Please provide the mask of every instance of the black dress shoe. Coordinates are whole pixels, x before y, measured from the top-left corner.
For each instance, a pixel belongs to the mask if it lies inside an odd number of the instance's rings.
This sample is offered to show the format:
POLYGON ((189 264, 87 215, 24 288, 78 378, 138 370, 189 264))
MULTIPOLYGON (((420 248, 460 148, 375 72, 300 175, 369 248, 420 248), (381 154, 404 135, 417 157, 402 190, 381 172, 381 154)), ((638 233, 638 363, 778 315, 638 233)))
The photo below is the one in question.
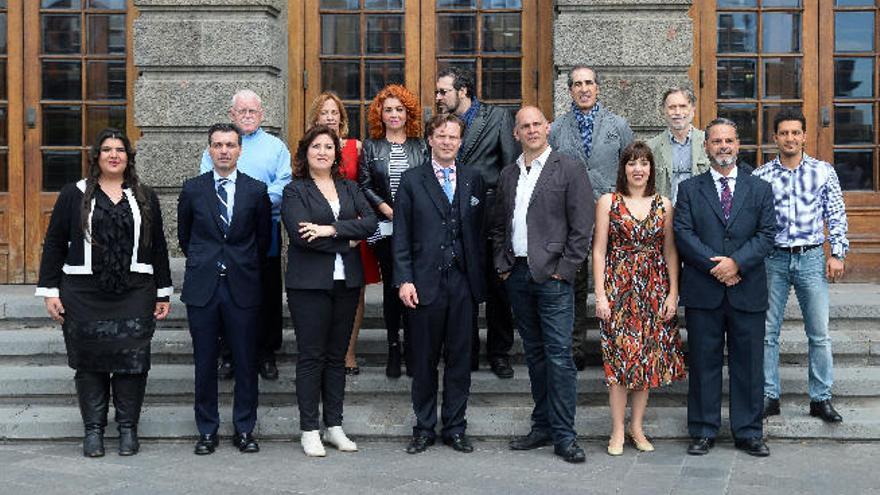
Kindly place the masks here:
POLYGON ((767 417, 781 414, 780 407, 780 400, 777 398, 773 398, 765 397, 764 399, 763 418, 767 418, 767 417))
POLYGON ((515 438, 509 442, 509 448, 512 450, 530 450, 553 444, 552 443, 552 439, 550 434, 542 431, 533 429, 525 436, 515 438))
POLYGON ((415 454, 423 452, 430 446, 434 445, 435 441, 435 437, 430 437, 426 435, 414 435, 411 440, 409 444, 406 448, 406 453, 411 454, 415 454))
POLYGON ((240 433, 236 432, 233 437, 232 440, 233 445, 237 447, 241 453, 256 453, 260 451, 259 445, 251 433, 240 433))
POLYGON ((218 444, 219 440, 217 434, 201 434, 199 437, 195 445, 194 452, 197 455, 206 455, 213 454, 218 444))
POLYGON ((585 462, 586 458, 584 450, 574 441, 571 441, 567 446, 561 447, 557 445, 554 449, 554 453, 565 461, 571 463, 581 463, 585 462))
POLYGON ((499 356, 490 358, 490 367, 493 373, 500 379, 511 379, 514 375, 514 371, 510 364, 509 357, 505 356, 499 356))
POLYGON ((587 363, 587 359, 585 355, 579 353, 573 355, 573 359, 577 370, 582 371, 586 369, 587 363))
POLYGON ((763 438, 748 438, 744 439, 735 439, 735 448, 745 451, 749 455, 759 457, 765 457, 770 455, 770 450, 762 439, 763 438))
POLYGON ((455 433, 448 437, 444 437, 443 441, 445 445, 451 446, 456 451, 464 453, 470 453, 474 451, 473 447, 465 433, 455 433))
POLYGON ((693 438, 686 452, 690 455, 704 455, 708 453, 714 446, 715 442, 715 438, 704 437, 699 438, 693 438))
POLYGON ((810 404, 810 415, 814 417, 819 417, 824 421, 830 423, 835 423, 842 422, 842 417, 833 407, 830 399, 822 401, 812 401, 810 404))
POLYGON ((278 368, 274 359, 266 360, 261 363, 259 369, 259 374, 263 379, 273 381, 277 380, 279 376, 278 368))
POLYGON ((234 372, 234 368, 232 362, 226 359, 222 359, 218 367, 218 378, 221 380, 229 380, 233 378, 234 372))

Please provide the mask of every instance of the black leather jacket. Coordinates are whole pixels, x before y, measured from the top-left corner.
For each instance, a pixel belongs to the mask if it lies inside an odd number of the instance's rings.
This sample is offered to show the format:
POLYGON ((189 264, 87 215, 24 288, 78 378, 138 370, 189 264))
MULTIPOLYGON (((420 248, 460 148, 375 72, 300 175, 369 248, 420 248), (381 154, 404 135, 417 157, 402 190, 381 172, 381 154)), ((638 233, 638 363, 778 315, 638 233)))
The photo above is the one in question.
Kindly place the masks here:
MULTIPOLYGON (((389 163, 391 147, 390 142, 384 139, 367 139, 363 142, 363 146, 359 161, 358 172, 358 181, 362 191, 370 204, 378 213, 378 206, 384 202, 392 206, 392 201, 390 188, 389 163)), ((425 142, 418 138, 407 138, 403 144, 409 164, 408 169, 418 166, 429 156, 425 142)), ((380 214, 380 219, 385 217, 380 214)))
POLYGON ((509 112, 503 108, 481 103, 479 111, 465 131, 462 140, 461 162, 463 166, 476 169, 480 172, 487 190, 494 191, 501 171, 504 167, 515 162, 521 152, 521 148, 513 136, 513 120, 509 112))

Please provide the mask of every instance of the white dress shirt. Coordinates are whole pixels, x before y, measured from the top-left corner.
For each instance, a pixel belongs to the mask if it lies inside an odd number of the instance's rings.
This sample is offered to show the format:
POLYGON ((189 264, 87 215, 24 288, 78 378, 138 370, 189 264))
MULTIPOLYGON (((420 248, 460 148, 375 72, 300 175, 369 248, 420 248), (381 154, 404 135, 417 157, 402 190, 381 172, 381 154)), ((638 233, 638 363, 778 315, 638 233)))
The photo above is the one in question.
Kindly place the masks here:
POLYGON ((552 150, 549 145, 544 152, 531 162, 529 170, 525 169, 524 154, 520 155, 516 162, 520 170, 520 174, 517 184, 512 222, 512 246, 515 257, 528 257, 528 239, 527 216, 528 209, 536 184, 548 157, 552 150))
MULTIPOLYGON (((719 201, 721 200, 722 184, 719 178, 726 177, 714 169, 714 168, 710 167, 710 171, 719 201)), ((734 195, 736 182, 738 171, 738 167, 734 165, 729 175, 726 176, 728 180, 728 186, 732 196, 734 195)))

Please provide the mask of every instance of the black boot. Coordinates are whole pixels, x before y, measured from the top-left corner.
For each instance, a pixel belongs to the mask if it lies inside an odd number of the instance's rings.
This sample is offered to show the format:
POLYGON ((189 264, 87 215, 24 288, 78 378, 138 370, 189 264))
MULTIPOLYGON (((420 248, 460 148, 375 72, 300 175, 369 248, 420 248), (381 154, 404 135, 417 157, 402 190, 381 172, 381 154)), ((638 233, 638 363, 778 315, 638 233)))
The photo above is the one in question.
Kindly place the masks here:
POLYGON ((388 356, 385 373, 388 378, 399 378, 401 375, 401 354, 399 342, 389 342, 388 347, 388 356))
POLYGON ((83 455, 87 457, 102 457, 105 453, 103 442, 104 430, 107 424, 107 416, 109 405, 109 396, 110 380, 109 373, 92 372, 77 370, 74 378, 77 392, 79 405, 84 425, 83 455))
POLYGON ((113 397, 119 434, 119 442, 118 455, 123 456, 129 456, 137 454, 140 446, 137 432, 137 428, 144 398, 147 374, 114 374, 112 378, 113 397))

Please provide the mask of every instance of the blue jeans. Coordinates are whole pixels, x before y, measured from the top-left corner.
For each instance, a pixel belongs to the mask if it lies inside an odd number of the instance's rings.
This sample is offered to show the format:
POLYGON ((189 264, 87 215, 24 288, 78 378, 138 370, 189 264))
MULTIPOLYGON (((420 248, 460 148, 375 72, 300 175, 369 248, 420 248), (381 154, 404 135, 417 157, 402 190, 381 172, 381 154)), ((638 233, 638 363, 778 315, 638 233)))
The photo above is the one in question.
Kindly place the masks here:
POLYGON ((765 377, 764 396, 778 399, 781 393, 778 373, 779 357, 779 334, 790 289, 793 285, 803 316, 805 329, 809 345, 808 355, 809 363, 809 394, 811 401, 830 400, 833 381, 833 363, 831 341, 828 330, 829 320, 829 295, 828 284, 825 274, 825 256, 822 248, 818 247, 800 254, 796 254, 774 249, 766 260, 769 296, 769 308, 767 312, 764 346, 764 373, 765 377))
POLYGON ((572 336, 574 316, 574 293, 572 283, 551 279, 539 284, 531 278, 527 263, 523 260, 517 260, 505 284, 523 344, 530 378, 532 396, 535 404, 532 416, 532 429, 551 433, 555 445, 565 447, 576 438, 574 423, 577 394, 577 372, 572 355, 572 336))

